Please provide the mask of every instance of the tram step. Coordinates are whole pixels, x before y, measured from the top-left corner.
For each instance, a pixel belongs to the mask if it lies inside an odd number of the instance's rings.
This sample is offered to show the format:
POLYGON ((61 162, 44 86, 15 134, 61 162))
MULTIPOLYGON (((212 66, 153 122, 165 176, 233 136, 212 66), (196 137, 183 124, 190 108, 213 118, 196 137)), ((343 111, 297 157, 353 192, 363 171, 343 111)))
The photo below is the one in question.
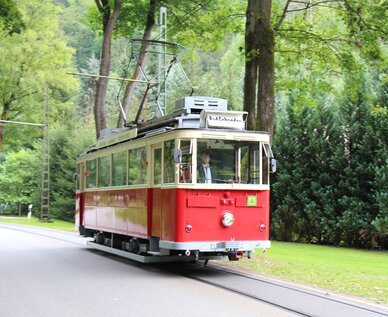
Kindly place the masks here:
POLYGON ((161 254, 160 252, 156 251, 148 251, 147 254, 158 256, 162 255, 161 254))

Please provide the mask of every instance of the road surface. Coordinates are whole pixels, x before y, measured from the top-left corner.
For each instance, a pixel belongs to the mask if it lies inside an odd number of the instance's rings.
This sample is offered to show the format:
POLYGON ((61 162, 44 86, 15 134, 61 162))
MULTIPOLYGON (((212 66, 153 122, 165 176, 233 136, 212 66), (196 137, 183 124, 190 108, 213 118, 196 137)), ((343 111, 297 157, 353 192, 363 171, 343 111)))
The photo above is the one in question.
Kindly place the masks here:
POLYGON ((234 316, 304 316, 377 317, 388 316, 388 310, 386 306, 370 304, 338 297, 315 290, 293 286, 253 275, 249 276, 235 272, 229 272, 220 267, 183 264, 146 265, 91 249, 86 246, 86 239, 73 234, 22 226, 17 226, 0 223, 0 315, 9 317, 26 316, 127 316, 199 316, 225 317, 234 316))

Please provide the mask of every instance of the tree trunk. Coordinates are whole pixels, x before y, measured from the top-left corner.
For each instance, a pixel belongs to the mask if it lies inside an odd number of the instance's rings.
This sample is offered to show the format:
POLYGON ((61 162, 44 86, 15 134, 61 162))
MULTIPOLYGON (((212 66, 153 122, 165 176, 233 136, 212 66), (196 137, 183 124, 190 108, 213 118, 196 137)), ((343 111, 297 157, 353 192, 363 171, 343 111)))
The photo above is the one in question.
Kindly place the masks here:
POLYGON ((257 40, 258 18, 258 0, 249 0, 248 2, 246 14, 245 41, 245 66, 244 89, 244 110, 248 112, 247 125, 247 129, 255 129, 256 115, 256 90, 258 75, 258 53, 257 49, 258 45, 257 40))
POLYGON ((258 89, 257 112, 257 116, 256 129, 261 130, 268 131, 272 138, 273 134, 275 109, 274 86, 275 70, 274 66, 275 48, 274 32, 271 26, 271 12, 272 0, 259 0, 258 27, 257 31, 258 35, 258 45, 259 53, 258 64, 259 74, 258 89))
POLYGON ((3 124, 4 123, 0 122, 0 148, 2 147, 3 139, 3 124))
MULTIPOLYGON (((15 93, 13 92, 8 100, 4 103, 3 108, 0 119, 3 120, 8 120, 8 115, 11 109, 11 105, 12 103, 15 99, 15 93)), ((4 131, 3 129, 4 125, 1 121, 0 124, 0 147, 2 147, 3 141, 3 137, 4 131)), ((18 88, 19 86, 20 80, 18 80, 18 88)))
POLYGON ((274 122, 274 61, 274 48, 275 44, 274 37, 274 32, 270 24, 272 0, 248 0, 247 11, 247 17, 245 35, 245 44, 246 56, 244 86, 244 110, 248 112, 248 129, 268 131, 272 137, 274 122))
MULTIPOLYGON (((109 76, 110 70, 110 51, 112 34, 120 13, 122 0, 114 0, 114 8, 112 14, 109 4, 109 0, 95 0, 97 6, 102 15, 103 31, 103 42, 101 51, 100 68, 99 74, 102 76, 109 76)), ((105 129, 106 127, 105 102, 108 85, 108 79, 100 77, 97 82, 94 110, 96 130, 96 137, 99 138, 101 130, 105 129)))
MULTIPOLYGON (((150 0, 148 13, 147 16, 146 26, 143 35, 143 40, 150 40, 152 30, 155 24, 155 18, 156 6, 159 0, 150 0)), ((123 106, 123 110, 125 114, 128 114, 131 108, 132 98, 137 83, 134 81, 128 81, 124 94, 122 106, 123 106)), ((134 71, 131 78, 135 80, 139 79, 140 71, 140 66, 144 65, 147 55, 146 51, 149 46, 147 42, 142 42, 140 50, 139 58, 139 62, 138 62, 134 71)), ((118 129, 124 127, 124 117, 120 111, 119 118, 117 124, 118 129)))

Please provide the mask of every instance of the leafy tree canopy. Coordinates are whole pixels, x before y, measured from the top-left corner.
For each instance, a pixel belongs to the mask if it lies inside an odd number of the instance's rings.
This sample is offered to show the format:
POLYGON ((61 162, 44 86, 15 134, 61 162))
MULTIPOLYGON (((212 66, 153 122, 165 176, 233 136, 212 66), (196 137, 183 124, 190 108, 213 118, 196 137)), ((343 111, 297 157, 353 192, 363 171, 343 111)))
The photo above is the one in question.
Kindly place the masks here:
POLYGON ((32 201, 34 192, 38 191, 38 185, 40 181, 39 169, 40 163, 40 159, 36 152, 29 150, 22 150, 18 152, 11 152, 7 155, 5 161, 0 166, 0 172, 2 176, 0 179, 1 202, 22 203, 31 203, 32 201))
POLYGON ((15 33, 19 33, 25 28, 25 24, 22 18, 22 15, 19 10, 14 0, 0 0, 0 22, 3 26, 3 29, 10 34, 15 33))
MULTIPOLYGON (((199 49, 212 50, 218 49, 226 35, 230 33, 240 32, 243 27, 243 21, 240 14, 244 12, 244 8, 245 4, 240 1, 234 0, 223 1, 221 0, 212 1, 204 0, 198 1, 190 0, 188 1, 184 0, 162 1, 157 1, 157 26, 160 5, 167 8, 167 17, 168 41, 178 43, 188 48, 193 52, 199 49)), ((138 1, 123 1, 120 17, 115 31, 116 37, 137 38, 141 37, 144 28, 148 10, 150 4, 150 0, 140 0, 138 1)), ((89 21, 93 29, 101 34, 100 14, 95 6, 91 6, 89 13, 89 21)), ((155 29, 153 40, 160 40, 159 29, 155 29)))
MULTIPOLYGON (((52 118, 60 116, 71 106, 67 96, 77 87, 77 81, 65 73, 71 70, 73 50, 67 46, 59 31, 58 16, 60 8, 49 3, 36 0, 19 2, 19 9, 27 26, 23 32, 10 35, 0 32, 1 41, 0 52, 0 74, 2 78, 0 88, 0 114, 2 119, 29 122, 42 123, 44 103, 49 101, 50 107, 50 114, 52 118), (49 100, 44 97, 46 84, 49 88, 48 92, 50 96, 49 100)), ((4 143, 6 147, 22 144, 27 139, 20 132, 20 126, 6 125, 4 129, 4 143)), ((40 135, 38 128, 34 134, 40 135)))

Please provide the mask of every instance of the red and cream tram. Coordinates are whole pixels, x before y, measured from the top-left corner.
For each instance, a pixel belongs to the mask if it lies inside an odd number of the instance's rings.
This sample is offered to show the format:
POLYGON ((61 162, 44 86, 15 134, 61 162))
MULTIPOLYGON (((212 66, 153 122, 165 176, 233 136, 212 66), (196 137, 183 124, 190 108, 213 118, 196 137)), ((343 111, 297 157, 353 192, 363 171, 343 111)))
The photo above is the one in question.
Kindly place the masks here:
POLYGON ((247 131, 245 121, 247 112, 227 111, 227 100, 207 97, 186 97, 176 102, 176 109, 172 114, 129 128, 112 130, 98 140, 96 145, 78 158, 77 164, 76 223, 80 229, 80 233, 95 239, 87 243, 92 247, 143 262, 188 261, 205 260, 223 257, 236 260, 244 256, 251 257, 255 248, 270 248, 269 233, 269 175, 273 161, 269 134, 263 132, 247 131))

